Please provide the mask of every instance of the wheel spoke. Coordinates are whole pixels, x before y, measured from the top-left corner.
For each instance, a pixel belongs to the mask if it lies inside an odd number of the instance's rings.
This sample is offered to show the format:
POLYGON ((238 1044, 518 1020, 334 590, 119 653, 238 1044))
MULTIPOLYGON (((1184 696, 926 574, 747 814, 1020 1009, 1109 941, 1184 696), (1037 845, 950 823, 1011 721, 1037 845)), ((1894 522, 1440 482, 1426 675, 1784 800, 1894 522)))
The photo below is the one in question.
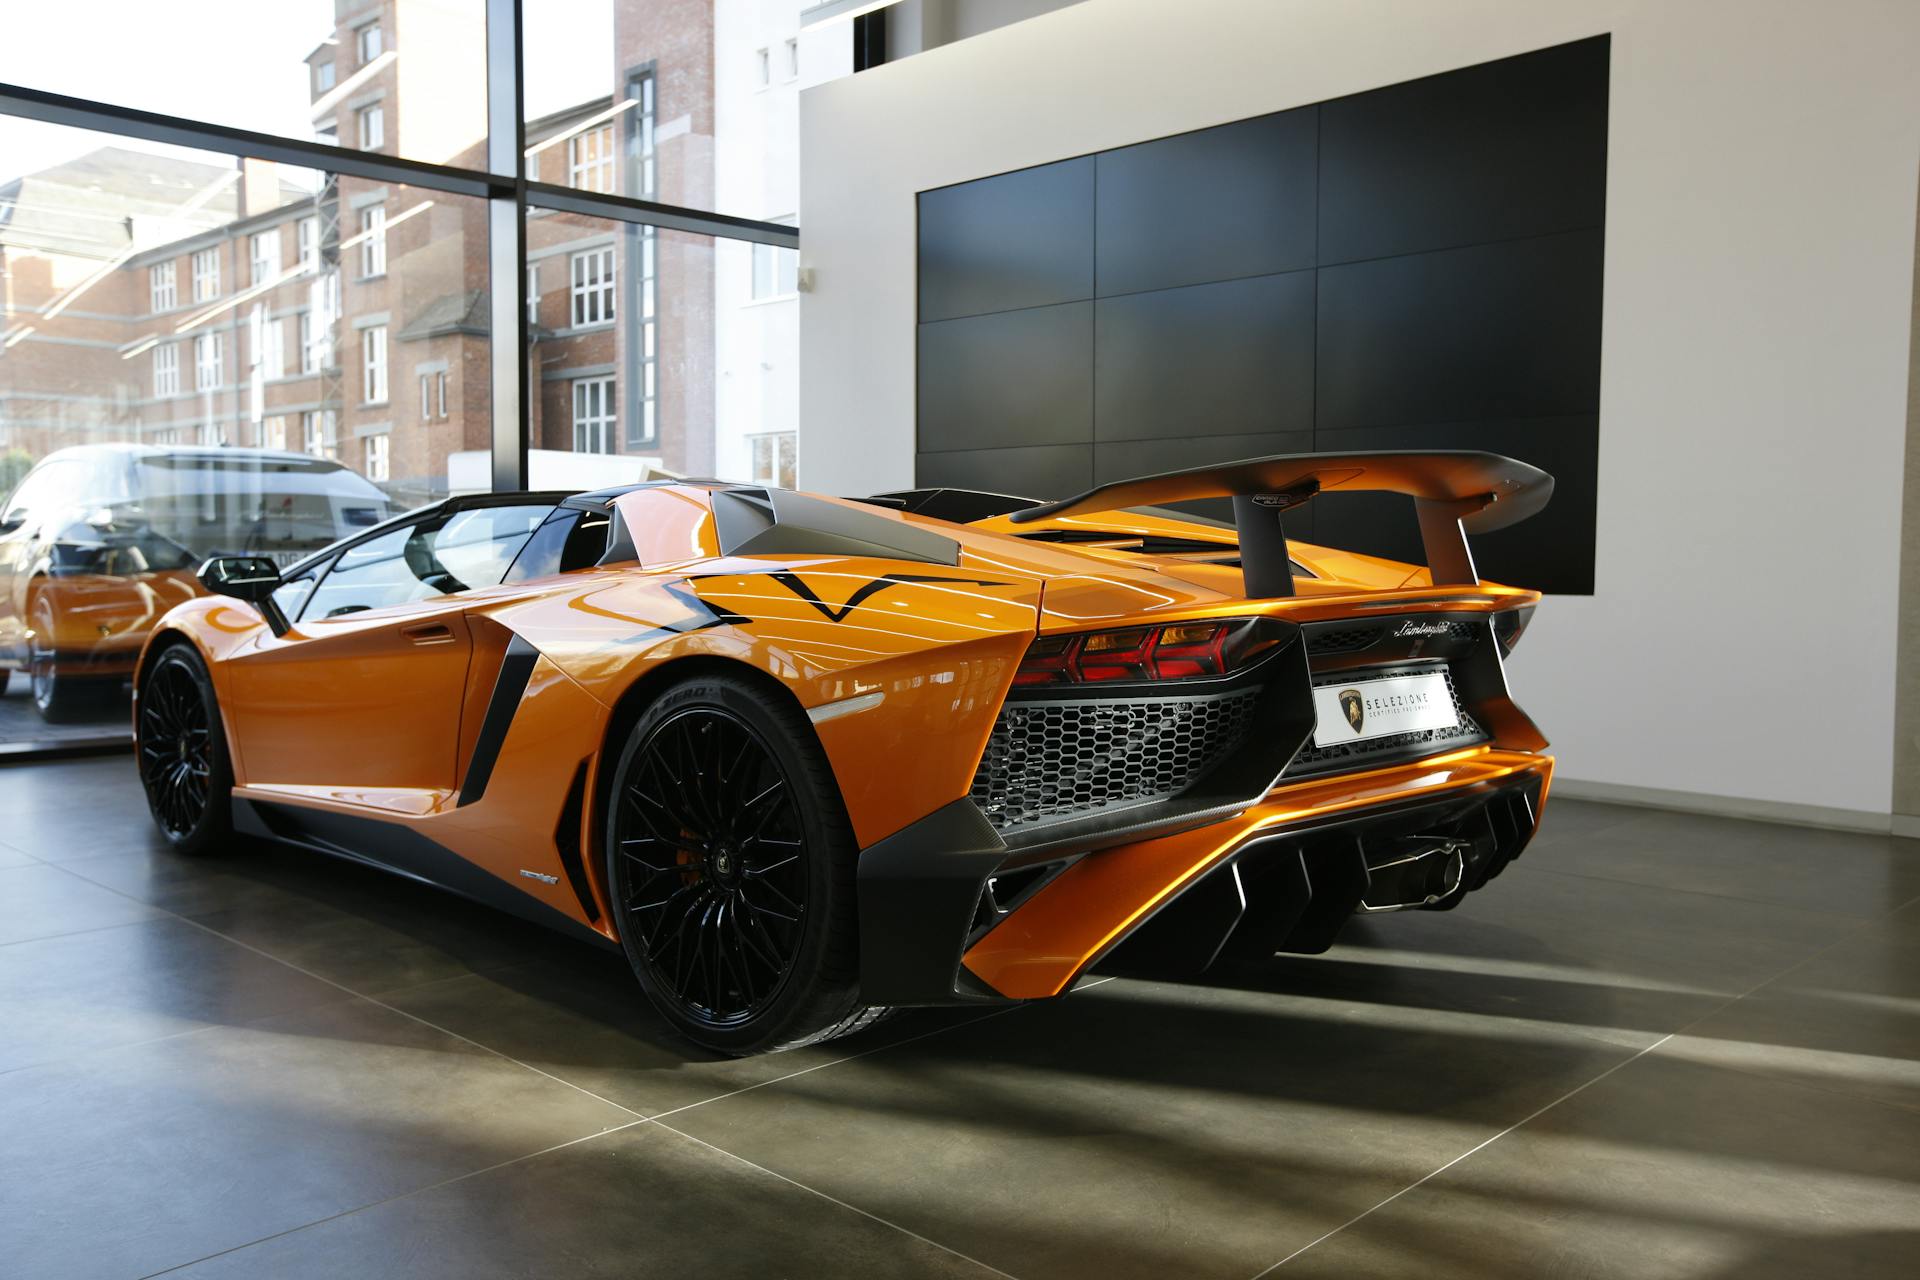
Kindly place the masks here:
POLYGON ((808 849, 790 781, 758 729, 731 711, 708 704, 680 709, 646 731, 614 786, 621 797, 608 836, 621 927, 651 988, 688 1018, 717 1028, 746 1022, 767 1009, 793 975, 804 931, 808 890, 808 849))
POLYGON ((162 662, 141 692, 138 724, 140 771, 157 821, 171 836, 186 836, 200 823, 211 800, 214 759, 210 708, 197 682, 186 668, 176 662, 162 662))

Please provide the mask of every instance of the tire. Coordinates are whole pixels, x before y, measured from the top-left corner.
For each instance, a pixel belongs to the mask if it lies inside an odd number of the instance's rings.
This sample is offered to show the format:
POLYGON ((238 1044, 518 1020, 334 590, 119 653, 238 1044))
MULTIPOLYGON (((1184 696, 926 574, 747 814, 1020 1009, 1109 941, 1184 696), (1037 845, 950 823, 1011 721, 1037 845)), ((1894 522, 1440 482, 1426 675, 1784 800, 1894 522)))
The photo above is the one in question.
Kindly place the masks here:
POLYGON ((231 848, 231 763, 215 695, 205 664, 190 644, 175 643, 161 652, 149 665, 140 681, 136 718, 136 749, 141 779, 157 829, 175 851, 195 857, 231 848))
POLYGON ((791 1048, 851 1032, 878 1020, 885 1013, 859 1001, 854 839, 837 786, 811 725, 798 708, 732 676, 701 676, 673 686, 646 708, 629 735, 613 771, 605 825, 607 882, 623 947, 646 998, 678 1032, 705 1048, 736 1056, 791 1048))
POLYGON ((11 669, 0 668, 0 696, 4 696, 8 690, 13 673, 11 669))
POLYGON ((102 700, 98 686, 61 672, 50 638, 56 634, 53 606, 47 593, 41 590, 33 598, 29 613, 32 637, 29 641, 28 679, 33 702, 42 719, 50 723, 64 723, 84 718, 99 709, 102 700))

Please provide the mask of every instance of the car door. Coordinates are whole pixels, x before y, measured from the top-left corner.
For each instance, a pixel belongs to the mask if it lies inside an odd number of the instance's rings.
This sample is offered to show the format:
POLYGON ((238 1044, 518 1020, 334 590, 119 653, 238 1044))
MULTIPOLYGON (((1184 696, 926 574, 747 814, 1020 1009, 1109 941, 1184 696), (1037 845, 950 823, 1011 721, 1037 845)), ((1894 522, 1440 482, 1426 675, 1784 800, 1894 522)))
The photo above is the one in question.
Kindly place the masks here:
POLYGON ((349 545, 301 596, 289 630, 278 638, 263 630, 249 648, 228 660, 238 755, 250 785, 428 790, 453 789, 473 639, 466 616, 471 592, 498 584, 521 547, 553 506, 503 504, 496 501, 465 508, 443 509, 349 545))

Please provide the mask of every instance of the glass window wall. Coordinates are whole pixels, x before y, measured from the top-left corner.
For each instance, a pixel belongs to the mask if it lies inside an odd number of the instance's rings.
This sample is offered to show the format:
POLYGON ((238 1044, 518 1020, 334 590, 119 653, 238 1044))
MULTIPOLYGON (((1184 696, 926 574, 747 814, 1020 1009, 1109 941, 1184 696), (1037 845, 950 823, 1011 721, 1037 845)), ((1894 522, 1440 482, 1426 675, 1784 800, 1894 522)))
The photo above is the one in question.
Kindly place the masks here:
MULTIPOLYGON (((0 54, 0 739, 1 743, 125 727, 125 680, 140 643, 166 609, 200 591, 190 569, 212 551, 258 552, 287 563, 399 510, 496 487, 583 488, 672 473, 791 484, 797 451, 798 90, 849 69, 847 31, 799 32, 800 0, 667 4, 651 0, 548 0, 492 32, 498 49, 520 48, 525 110, 510 147, 489 149, 485 0, 195 0, 169 7, 128 0, 76 0, 12 17, 0 54), (528 360, 526 403, 495 402, 494 361, 528 360), (492 204, 517 211, 525 246, 491 241, 492 204), (79 27, 115 32, 113 42, 73 40, 79 27), (495 291, 511 323, 495 332, 495 291)), ((456 536, 441 534, 449 555, 474 556, 456 536)))

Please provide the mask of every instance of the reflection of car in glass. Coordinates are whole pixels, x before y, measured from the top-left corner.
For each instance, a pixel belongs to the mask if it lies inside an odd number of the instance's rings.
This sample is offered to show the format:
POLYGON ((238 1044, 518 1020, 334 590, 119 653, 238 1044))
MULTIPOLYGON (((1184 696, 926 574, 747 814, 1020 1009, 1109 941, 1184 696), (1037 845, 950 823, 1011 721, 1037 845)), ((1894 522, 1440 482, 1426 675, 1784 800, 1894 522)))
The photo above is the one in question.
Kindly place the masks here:
POLYGON ((1355 912, 1450 908, 1502 870, 1532 838, 1552 769, 1543 737, 1508 694, 1503 665, 1540 595, 1478 580, 1464 533, 1511 525, 1545 504, 1552 479, 1530 466, 1484 453, 1283 456, 1106 486, 1061 504, 932 489, 854 502, 716 482, 661 482, 580 494, 506 494, 454 499, 405 515, 287 568, 240 556, 207 563, 208 597, 177 606, 152 635, 135 678, 139 769, 159 829, 183 853, 223 849, 237 830, 400 871, 625 953, 644 992, 676 1027, 706 1046, 737 1054, 801 1043, 867 1024, 885 1007, 1053 997, 1100 963, 1188 974, 1228 957, 1322 950, 1355 912), (1279 513, 1323 490, 1387 490, 1416 498, 1428 567, 1288 542, 1279 513), (1142 505, 1233 495, 1238 528, 1142 505))
POLYGON ((15 669, 29 672, 35 704, 48 719, 62 719, 125 679, 148 632, 168 609, 202 592, 192 572, 211 555, 235 553, 262 555, 286 564, 355 530, 385 520, 391 504, 378 488, 338 463, 299 454, 237 448, 193 449, 124 445, 63 448, 34 466, 0 509, 0 690, 15 669))

